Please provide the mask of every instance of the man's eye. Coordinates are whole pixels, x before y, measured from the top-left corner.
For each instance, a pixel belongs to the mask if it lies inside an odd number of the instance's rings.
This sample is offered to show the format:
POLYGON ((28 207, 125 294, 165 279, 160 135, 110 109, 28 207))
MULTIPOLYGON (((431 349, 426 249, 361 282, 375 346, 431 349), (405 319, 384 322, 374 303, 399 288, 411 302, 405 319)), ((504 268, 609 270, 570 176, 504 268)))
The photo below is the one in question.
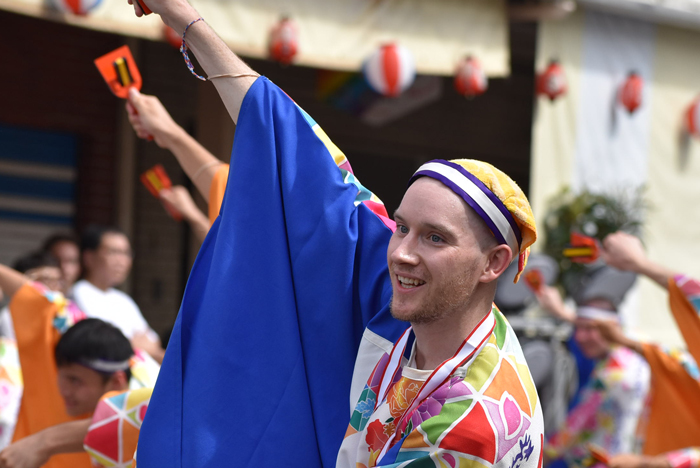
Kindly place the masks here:
POLYGON ((430 238, 432 242, 433 242, 437 243, 442 241, 442 238, 437 235, 432 234, 430 238))
POLYGON ((402 234, 406 234, 408 233, 408 229, 407 227, 402 225, 398 225, 397 228, 398 231, 402 234))

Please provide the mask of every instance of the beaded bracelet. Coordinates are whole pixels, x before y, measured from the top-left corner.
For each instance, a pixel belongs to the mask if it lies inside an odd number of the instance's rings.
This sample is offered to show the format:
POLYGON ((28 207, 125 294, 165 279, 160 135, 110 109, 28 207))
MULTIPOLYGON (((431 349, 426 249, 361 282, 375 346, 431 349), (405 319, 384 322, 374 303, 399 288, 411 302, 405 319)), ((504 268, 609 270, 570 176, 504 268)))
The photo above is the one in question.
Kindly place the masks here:
POLYGON ((195 76, 199 79, 203 81, 207 81, 206 78, 198 74, 194 71, 194 67, 188 55, 188 49, 185 38, 188 30, 192 25, 200 21, 204 21, 202 17, 199 17, 188 24, 184 30, 182 37, 182 43, 180 49, 188 69, 195 76))
POLYGON ((232 78, 249 77, 259 77, 260 75, 256 73, 227 74, 220 74, 211 76, 206 78, 198 74, 194 71, 194 67, 188 55, 188 47, 185 40, 186 34, 190 26, 199 21, 203 21, 203 17, 199 17, 188 24, 185 29, 182 36, 182 43, 180 49, 186 64, 189 70, 194 76, 203 81, 210 81, 214 79, 228 77, 232 78))

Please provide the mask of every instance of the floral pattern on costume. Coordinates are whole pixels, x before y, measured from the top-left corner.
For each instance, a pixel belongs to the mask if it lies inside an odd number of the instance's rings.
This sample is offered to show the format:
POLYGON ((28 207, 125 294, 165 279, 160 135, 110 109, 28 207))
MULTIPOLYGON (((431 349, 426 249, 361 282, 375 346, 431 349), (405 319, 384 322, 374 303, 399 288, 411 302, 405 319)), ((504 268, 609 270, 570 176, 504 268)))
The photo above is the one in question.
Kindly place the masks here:
POLYGON ((610 454, 629 453, 637 452, 641 446, 637 428, 646 404, 649 388, 650 370, 645 360, 632 350, 622 347, 614 347, 609 356, 597 364, 589 382, 584 390, 579 404, 571 410, 563 426, 549 441, 546 451, 550 458, 563 458, 570 467, 588 466, 590 458, 589 444, 597 445, 610 454))
MULTIPOLYGON (((494 466, 501 468, 541 467, 543 438, 543 425, 541 409, 536 390, 515 334, 505 318, 494 305, 492 312, 496 320, 496 326, 473 358, 455 372, 408 416, 401 412, 410 405, 431 372, 411 368, 406 360, 394 379, 385 399, 371 414, 365 427, 358 423, 360 419, 353 416, 338 457, 337 466, 342 468, 405 467, 437 466, 448 468, 464 467, 477 468, 494 466), (388 454, 378 461, 381 451, 391 435, 398 430, 388 454)), ((370 376, 363 392, 371 391, 375 398, 382 377, 378 371, 389 357, 385 354, 370 376)), ((368 397, 361 396, 352 415, 366 415, 368 397)))

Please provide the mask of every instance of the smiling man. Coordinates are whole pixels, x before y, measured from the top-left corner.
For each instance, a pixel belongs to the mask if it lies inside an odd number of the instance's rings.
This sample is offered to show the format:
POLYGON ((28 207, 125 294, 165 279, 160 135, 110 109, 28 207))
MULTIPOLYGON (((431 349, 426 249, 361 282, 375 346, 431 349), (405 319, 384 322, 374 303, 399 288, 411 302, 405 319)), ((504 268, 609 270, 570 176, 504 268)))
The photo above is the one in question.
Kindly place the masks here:
MULTIPOLYGON (((188 3, 182 0, 145 0, 148 7, 184 36, 237 125, 227 191, 220 211, 195 262, 139 440, 138 465, 189 467, 202 466, 277 466, 366 468, 373 466, 460 466, 537 467, 542 458, 543 424, 539 400, 514 332, 492 303, 497 279, 516 257, 521 271, 536 234, 529 202, 514 182, 492 166, 478 161, 431 161, 417 171, 396 215, 396 224, 389 219, 380 200, 359 183, 345 157, 313 119, 267 79, 260 77, 235 55, 188 3)), ((150 131, 149 122, 143 122, 143 136, 150 131)))

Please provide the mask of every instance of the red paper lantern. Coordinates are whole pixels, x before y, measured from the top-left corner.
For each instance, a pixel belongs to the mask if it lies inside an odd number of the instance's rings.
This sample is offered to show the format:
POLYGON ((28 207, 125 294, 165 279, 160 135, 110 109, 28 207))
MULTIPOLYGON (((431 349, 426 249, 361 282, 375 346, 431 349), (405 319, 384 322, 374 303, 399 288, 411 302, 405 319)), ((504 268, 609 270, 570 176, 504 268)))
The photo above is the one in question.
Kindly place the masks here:
POLYGON ((630 114, 634 113, 642 104, 643 86, 644 84, 642 79, 636 72, 632 72, 620 89, 619 96, 620 103, 625 107, 630 114))
POLYGON ((298 29, 295 23, 290 19, 285 17, 281 19, 275 27, 270 31, 269 50, 269 54, 272 59, 284 65, 290 65, 298 52, 298 29))
POLYGON ((556 60, 552 60, 546 70, 537 77, 537 95, 545 95, 552 101, 567 92, 567 82, 562 67, 556 60))
POLYGON ((167 43, 173 47, 179 49, 182 43, 182 39, 180 35, 173 29, 167 25, 163 24, 163 35, 167 43))
POLYGON ((696 137, 700 138, 700 98, 697 98, 689 107, 686 112, 685 119, 685 126, 688 133, 696 137))
POLYGON ((396 97, 411 86, 415 78, 415 67, 413 57, 409 50, 402 46, 393 43, 382 46, 371 55, 365 62, 363 67, 363 71, 365 78, 370 86, 377 92, 383 95, 391 97, 396 97))
POLYGON ((485 73, 479 61, 470 56, 461 61, 458 65, 454 81, 454 86, 458 93, 468 98, 472 98, 482 94, 488 89, 488 81, 485 73))

